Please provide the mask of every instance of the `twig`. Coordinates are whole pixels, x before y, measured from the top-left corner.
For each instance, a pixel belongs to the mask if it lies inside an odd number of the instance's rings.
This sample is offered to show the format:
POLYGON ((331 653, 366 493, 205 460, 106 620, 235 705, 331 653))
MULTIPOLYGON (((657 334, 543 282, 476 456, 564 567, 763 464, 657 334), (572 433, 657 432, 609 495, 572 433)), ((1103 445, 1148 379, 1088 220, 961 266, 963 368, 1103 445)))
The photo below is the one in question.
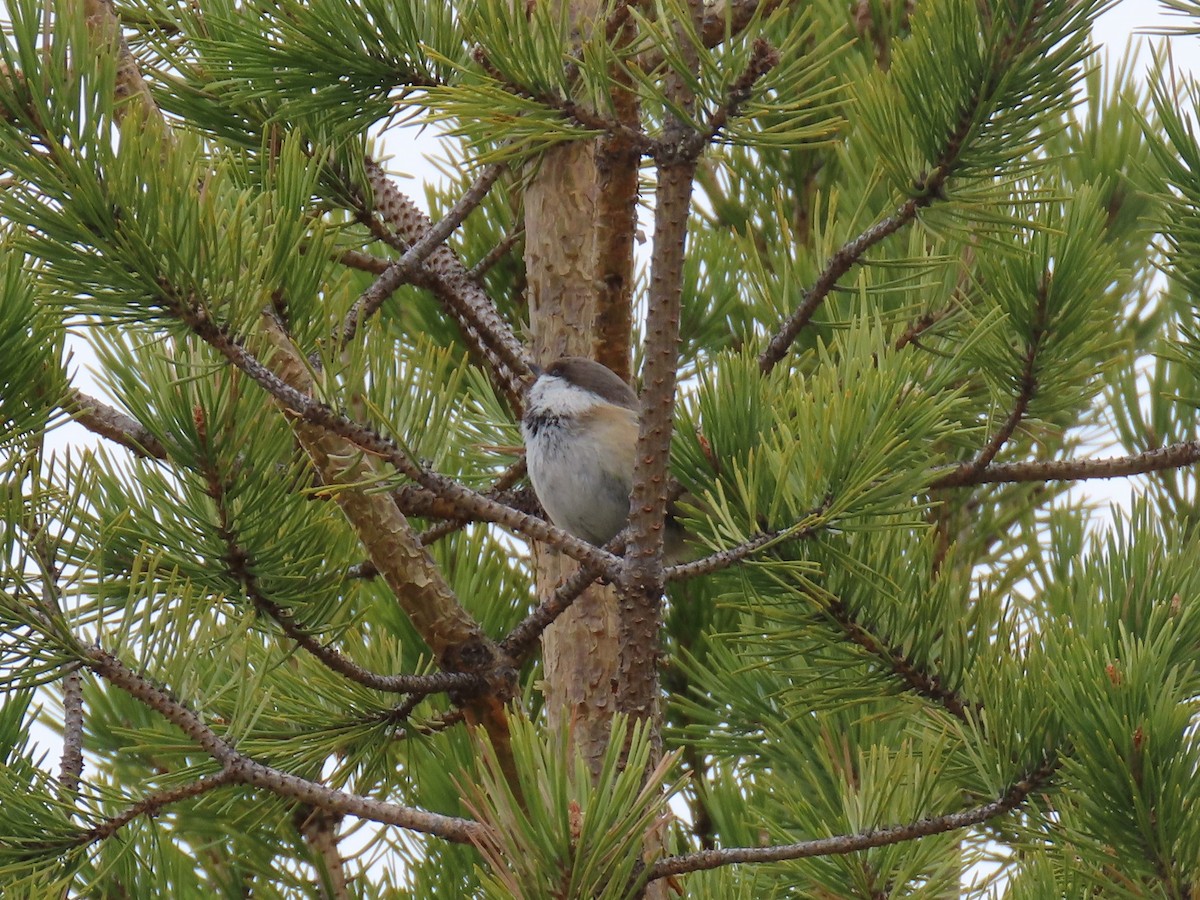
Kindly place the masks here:
POLYGON ((921 335, 938 323, 952 315, 959 307, 957 300, 952 300, 949 304, 937 310, 928 312, 920 316, 907 327, 895 341, 893 346, 896 351, 902 350, 910 344, 916 344, 921 335))
POLYGON ((335 260, 348 267, 378 275, 382 275, 393 264, 391 260, 358 250, 346 249, 335 256, 335 260))
POLYGON ((480 688, 485 681, 477 674, 462 672, 439 672, 421 675, 415 674, 384 675, 366 669, 328 645, 322 643, 296 624, 289 611, 268 600, 256 591, 253 596, 247 588, 248 595, 257 608, 278 623, 286 635, 329 669, 363 686, 384 692, 410 694, 420 699, 432 693, 451 692, 464 692, 480 688))
POLYGON ((937 703, 961 721, 968 722, 982 710, 982 705, 965 699, 957 692, 944 686, 939 677, 922 669, 898 648, 889 647, 885 640, 875 635, 854 619, 842 600, 834 600, 826 606, 828 613, 850 641, 878 659, 912 691, 937 703))
MULTIPOLYGON (((764 18, 788 0, 716 0, 705 4, 699 30, 701 41, 706 48, 716 47, 728 38, 736 36, 746 29, 757 13, 764 18)), ((638 65, 648 73, 661 65, 665 58, 660 49, 652 49, 638 57, 638 65)))
POLYGON ((477 284, 481 283, 482 277, 497 263, 503 258, 524 235, 524 227, 517 227, 511 231, 468 270, 467 274, 469 279, 477 284))
POLYGON ((82 749, 84 721, 82 675, 77 669, 73 669, 63 678, 63 705, 64 711, 63 734, 63 748, 60 770, 60 780, 63 791, 69 796, 77 793, 84 766, 82 749))
POLYGON ((781 539, 789 541, 796 540, 804 540, 819 532, 825 525, 820 519, 829 504, 824 504, 808 515, 805 519, 818 518, 817 523, 797 528, 779 531, 765 531, 734 547, 721 550, 700 559, 667 567, 663 573, 667 582, 683 580, 715 573, 731 567, 745 560, 763 548, 781 539))
MULTIPOLYGON (((528 658, 544 630, 569 608, 572 604, 597 578, 596 571, 586 566, 581 566, 559 584, 551 595, 514 627, 500 643, 500 648, 521 663, 528 658)), ((625 531, 617 538, 623 541, 625 531)))
POLYGON ((961 829, 982 823, 1020 808, 1032 793, 1044 787, 1053 776, 1059 765, 1058 757, 1052 757, 1039 767, 1021 778, 997 799, 961 812, 921 819, 911 823, 777 846, 708 850, 662 859, 651 867, 651 880, 655 879, 717 868, 731 864, 776 862, 830 855, 842 855, 876 847, 885 846, 961 829))
POLYGON ((202 777, 179 787, 167 789, 152 794, 135 803, 120 813, 89 829, 83 836, 83 842, 90 843, 106 839, 114 835, 122 828, 141 816, 155 817, 167 806, 200 796, 218 788, 236 783, 234 772, 225 768, 220 772, 202 777))
POLYGON ((466 720, 466 715, 462 709, 453 709, 436 718, 421 724, 412 725, 394 735, 394 739, 407 739, 415 735, 427 736, 435 734, 462 723, 466 720))
POLYGON ((415 808, 354 795, 278 770, 247 757, 218 735, 185 705, 172 697, 169 692, 127 666, 111 654, 99 648, 84 649, 84 664, 104 679, 171 722, 222 766, 231 782, 257 787, 281 796, 293 798, 327 810, 392 825, 462 843, 472 842, 480 827, 479 823, 466 819, 442 815, 415 808))
POLYGON ((72 387, 62 402, 62 408, 76 421, 92 432, 122 445, 138 456, 144 458, 167 459, 167 450, 161 443, 144 425, 117 409, 72 387))
POLYGON ((969 463, 950 467, 945 474, 935 479, 931 484, 933 488, 956 487, 981 484, 1042 482, 1049 481, 1075 481, 1124 477, 1186 467, 1200 462, 1200 441, 1186 441, 1132 455, 1097 459, 1037 460, 992 465, 973 475, 969 470, 969 463))
POLYGON ((405 283, 420 266, 483 200, 505 169, 504 164, 493 164, 486 167, 442 219, 419 237, 399 259, 392 263, 360 297, 352 307, 343 324, 341 339, 343 345, 352 341, 361 325, 377 311, 382 304, 400 285, 405 283))
POLYGON ((1045 275, 1039 286, 1032 327, 1018 384, 1018 392, 1012 409, 1004 422, 974 460, 964 464, 969 476, 978 474, 987 468, 1017 428, 1037 390, 1036 365, 1038 353, 1045 335, 1048 285, 1045 275))
POLYGON ((611 135, 620 139, 639 152, 651 155, 658 149, 658 143, 639 129, 619 120, 602 115, 576 102, 573 98, 534 92, 522 85, 511 81, 493 65, 483 48, 477 47, 473 53, 473 57, 487 75, 493 79, 507 92, 517 97, 533 101, 558 112, 582 128, 594 132, 611 135))
POLYGON ((935 196, 934 192, 927 192, 905 202, 890 216, 869 228, 841 247, 830 257, 813 286, 806 291, 800 303, 779 329, 759 356, 759 367, 764 374, 770 372, 784 357, 800 332, 808 323, 842 276, 858 263, 867 250, 895 232, 914 219, 919 209, 932 203, 935 196))
MULTIPOLYGON (((531 490, 527 488, 513 490, 513 486, 526 474, 526 460, 522 457, 500 474, 483 496, 509 507, 531 515, 541 515, 542 511, 531 490)), ((422 546, 427 546, 438 541, 469 524, 472 520, 456 515, 430 527, 418 534, 418 539, 422 546)))
POLYGON ((715 139, 731 118, 735 117, 744 103, 750 98, 753 85, 780 62, 779 52, 764 38, 756 38, 753 44, 750 57, 745 70, 730 87, 725 100, 710 116, 703 131, 693 131, 683 142, 677 151, 686 155, 697 155, 715 139))

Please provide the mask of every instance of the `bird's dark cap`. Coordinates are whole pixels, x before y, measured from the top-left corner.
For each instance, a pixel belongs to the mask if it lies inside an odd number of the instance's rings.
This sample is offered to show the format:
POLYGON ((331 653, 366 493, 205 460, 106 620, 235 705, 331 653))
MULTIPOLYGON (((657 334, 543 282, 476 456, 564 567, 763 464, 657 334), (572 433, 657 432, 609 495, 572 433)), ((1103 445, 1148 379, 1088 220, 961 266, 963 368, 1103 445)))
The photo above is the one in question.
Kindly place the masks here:
POLYGON ((612 404, 633 410, 639 409, 640 404, 637 395, 630 386, 611 370, 598 362, 582 357, 563 357, 550 364, 545 370, 546 375, 558 377, 576 386, 592 393, 612 404))

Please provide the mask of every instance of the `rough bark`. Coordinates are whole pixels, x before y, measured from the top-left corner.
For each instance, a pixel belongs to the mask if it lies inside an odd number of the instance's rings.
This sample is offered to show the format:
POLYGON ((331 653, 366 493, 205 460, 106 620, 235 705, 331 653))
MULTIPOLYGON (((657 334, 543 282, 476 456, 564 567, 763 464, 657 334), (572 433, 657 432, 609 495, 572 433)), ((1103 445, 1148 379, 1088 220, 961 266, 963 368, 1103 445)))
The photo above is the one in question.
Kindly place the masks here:
MULTIPOLYGON (((628 377, 634 228, 638 156, 625 146, 600 142, 578 141, 550 150, 539 161, 525 192, 525 255, 532 355, 541 364, 567 354, 597 358, 624 377, 628 377)), ((543 634, 544 691, 550 729, 566 728, 596 773, 607 744, 615 706, 619 651, 616 595, 612 588, 593 585, 543 634)), ((539 601, 547 600, 561 579, 575 570, 577 564, 542 546, 535 547, 539 601)), ((577 32, 604 26, 596 0, 562 0, 568 3, 577 32)), ((635 115, 636 107, 626 103, 623 115, 635 115)))
MULTIPOLYGON (((576 142, 553 150, 543 158, 525 193, 526 262, 533 357, 542 364, 565 355, 595 356, 598 295, 596 278, 596 201, 598 181, 592 142, 576 142)), ((544 693, 550 729, 572 728, 572 739, 597 774, 608 740, 615 703, 615 689, 619 654, 616 598, 613 589, 594 584, 543 633, 544 693)), ((576 563, 544 545, 536 545, 538 601, 546 601, 561 579, 575 570, 576 563)))

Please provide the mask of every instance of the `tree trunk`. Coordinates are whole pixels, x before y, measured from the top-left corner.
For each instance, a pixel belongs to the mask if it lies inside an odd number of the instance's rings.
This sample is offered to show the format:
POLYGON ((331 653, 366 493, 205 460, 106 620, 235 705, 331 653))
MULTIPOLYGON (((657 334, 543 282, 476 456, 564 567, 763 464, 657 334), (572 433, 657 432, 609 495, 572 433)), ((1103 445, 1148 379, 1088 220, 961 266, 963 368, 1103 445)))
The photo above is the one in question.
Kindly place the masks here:
MULTIPOLYGON (((568 354, 598 359, 623 377, 629 378, 631 301, 638 164, 638 152, 611 139, 599 141, 577 141, 551 149, 539 161, 525 193, 525 254, 531 343, 534 358, 543 364, 568 354)), ((570 728, 574 746, 579 747, 594 773, 598 773, 616 706, 617 673, 620 656, 616 597, 613 588, 593 584, 543 635, 544 688, 549 728, 570 728)), ((575 570, 576 563, 540 545, 535 548, 539 600, 549 595, 561 578, 575 570)), ((601 5, 592 0, 570 0, 573 27, 578 34, 604 24, 597 21, 601 5)), ((622 90, 615 100, 619 117, 637 120, 636 99, 622 90)))
MULTIPOLYGON (((525 194, 526 260, 531 338, 534 358, 543 364, 564 355, 595 356, 598 295, 596 275, 596 199, 598 182, 593 142, 574 142, 546 153, 525 194)), ((619 652, 615 590, 593 584, 543 635, 544 693, 550 729, 572 728, 572 739, 596 775, 608 740, 613 710, 619 652)), ((539 600, 551 595, 558 581, 573 570, 577 563, 540 544, 535 549, 539 600)))

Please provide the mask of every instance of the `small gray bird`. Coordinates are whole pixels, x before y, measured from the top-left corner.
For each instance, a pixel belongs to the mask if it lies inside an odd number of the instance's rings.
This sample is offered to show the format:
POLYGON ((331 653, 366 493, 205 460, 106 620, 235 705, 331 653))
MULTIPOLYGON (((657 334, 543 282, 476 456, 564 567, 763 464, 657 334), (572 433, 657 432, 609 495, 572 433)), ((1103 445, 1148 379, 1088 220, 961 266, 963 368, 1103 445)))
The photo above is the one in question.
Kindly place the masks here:
MULTIPOLYGON (((627 525, 636 449, 640 403, 634 391, 616 374, 600 363, 581 357, 563 357, 540 371, 528 393, 522 427, 529 476, 539 501, 556 526, 599 547, 604 545, 627 525)), ((664 558, 668 563, 681 562, 694 554, 683 531, 674 518, 674 507, 668 509, 664 542, 664 558)))
POLYGON ((633 390, 612 371, 598 362, 579 357, 564 357, 540 372, 528 393, 522 426, 529 475, 534 491, 550 519, 559 527, 597 546, 603 546, 621 530, 627 522, 638 427, 639 399, 633 390))

